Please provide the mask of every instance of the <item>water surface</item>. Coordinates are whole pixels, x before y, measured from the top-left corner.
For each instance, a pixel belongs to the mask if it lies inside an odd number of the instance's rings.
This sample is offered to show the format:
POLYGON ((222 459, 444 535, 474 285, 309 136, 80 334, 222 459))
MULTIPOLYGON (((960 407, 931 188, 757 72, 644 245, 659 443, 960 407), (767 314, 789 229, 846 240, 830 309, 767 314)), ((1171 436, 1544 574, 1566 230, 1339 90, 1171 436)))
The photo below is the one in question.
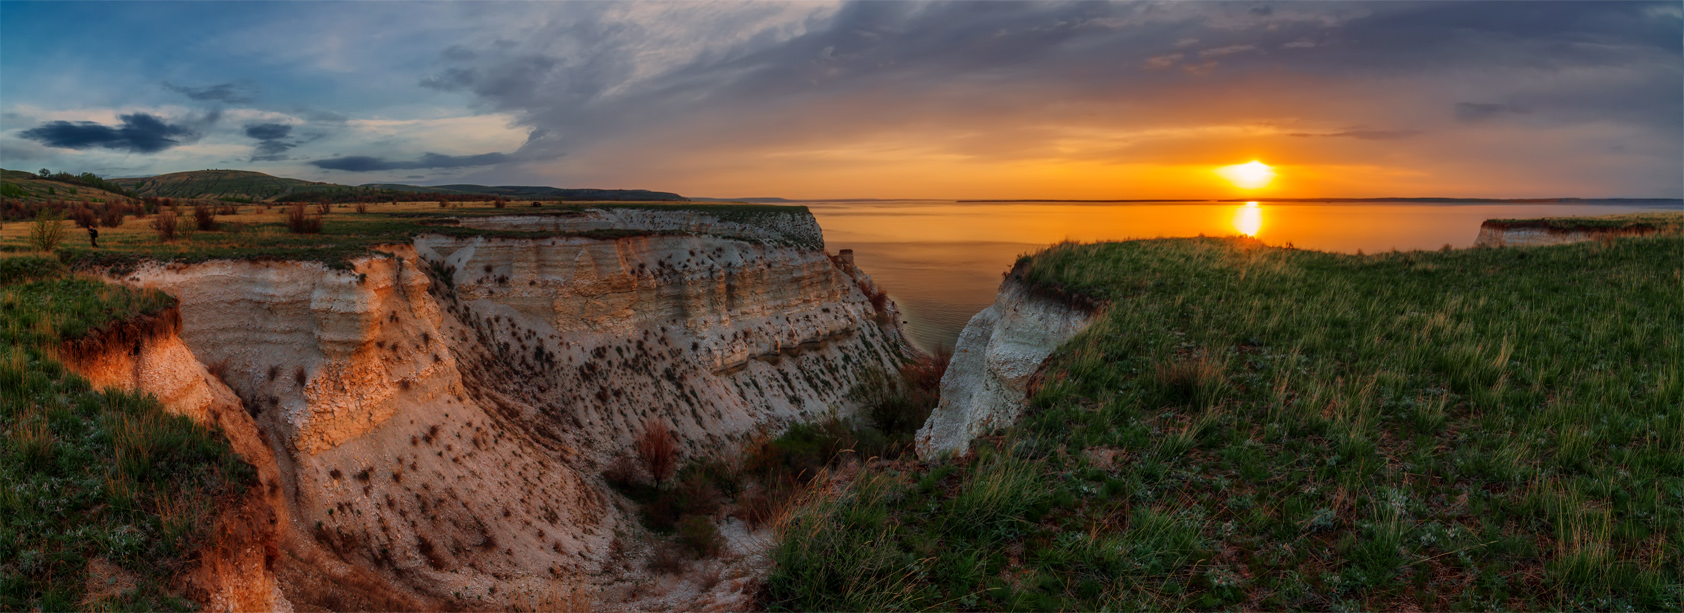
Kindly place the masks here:
POLYGON ((1664 209, 1667 205, 1510 204, 1240 203, 1056 203, 1052 202, 964 203, 947 201, 805 202, 823 227, 828 250, 855 249, 857 263, 884 288, 902 309, 908 334, 919 347, 951 346, 969 318, 992 302, 999 283, 1016 258, 1064 240, 1088 242, 1141 238, 1251 235, 1269 244, 1347 253, 1470 247, 1485 219, 1614 214, 1664 209))

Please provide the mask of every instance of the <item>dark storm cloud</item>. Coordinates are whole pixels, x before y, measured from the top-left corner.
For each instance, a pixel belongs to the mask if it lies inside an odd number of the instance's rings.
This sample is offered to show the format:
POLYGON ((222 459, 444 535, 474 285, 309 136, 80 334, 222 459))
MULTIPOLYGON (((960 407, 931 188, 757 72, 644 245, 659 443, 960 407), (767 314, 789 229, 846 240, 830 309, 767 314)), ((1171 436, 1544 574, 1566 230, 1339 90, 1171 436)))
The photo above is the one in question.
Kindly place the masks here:
POLYGON ((1504 115, 1517 114, 1529 114, 1530 110, 1505 104, 1490 103, 1457 102, 1454 107, 1456 117, 1463 121, 1481 121, 1504 115))
MULTIPOLYGON (((92 122, 53 121, 22 132, 19 136, 53 147, 72 149, 100 148, 141 153, 156 153, 195 139, 200 132, 190 123, 169 123, 160 117, 144 112, 119 116, 121 123, 115 127, 92 122)), ((215 115, 205 118, 201 123, 214 123, 215 115)))
POLYGON ((432 153, 424 153, 419 160, 413 161, 391 160, 383 157, 365 156, 349 156, 312 161, 310 164, 322 169, 358 172, 448 168, 458 168, 493 165, 510 161, 510 155, 502 153, 493 152, 483 154, 459 156, 454 156, 432 153))
POLYGON ((287 124, 270 123, 266 124, 247 124, 244 129, 246 135, 251 138, 259 140, 276 140, 286 138, 292 130, 292 126, 287 124))
POLYGON ((220 102, 230 104, 242 104, 251 102, 256 91, 256 86, 250 83, 238 82, 223 83, 202 87, 181 86, 165 82, 164 86, 195 101, 206 102, 220 102))
POLYGON ((244 129, 244 133, 249 137, 259 141, 254 147, 253 152, 248 161, 277 161, 286 159, 286 152, 296 147, 298 143, 285 140, 293 130, 290 124, 268 123, 262 124, 247 124, 244 129))

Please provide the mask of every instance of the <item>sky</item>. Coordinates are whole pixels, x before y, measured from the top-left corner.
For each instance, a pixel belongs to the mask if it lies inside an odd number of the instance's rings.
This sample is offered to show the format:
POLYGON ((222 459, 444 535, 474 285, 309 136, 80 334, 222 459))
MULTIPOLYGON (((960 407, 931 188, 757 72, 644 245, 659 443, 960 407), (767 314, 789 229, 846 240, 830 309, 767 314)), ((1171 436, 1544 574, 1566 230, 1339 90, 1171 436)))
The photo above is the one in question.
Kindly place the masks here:
POLYGON ((1472 197, 1684 197, 1684 10, 1678 2, 813 2, 96 2, 21 2, 0 0, 0 166, 128 177, 210 168, 237 169, 336 183, 480 184, 649 189, 706 197, 1046 199, 1447 196, 1472 197), (1214 170, 1256 160, 1276 169, 1264 187, 1243 189, 1214 170))

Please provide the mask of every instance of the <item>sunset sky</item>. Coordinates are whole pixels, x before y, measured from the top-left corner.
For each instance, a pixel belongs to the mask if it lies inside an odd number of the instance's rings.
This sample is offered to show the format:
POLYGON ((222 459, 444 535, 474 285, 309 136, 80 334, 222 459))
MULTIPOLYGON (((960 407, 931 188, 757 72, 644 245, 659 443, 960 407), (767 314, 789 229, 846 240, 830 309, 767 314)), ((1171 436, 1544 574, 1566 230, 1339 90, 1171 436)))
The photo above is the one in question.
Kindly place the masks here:
POLYGON ((655 189, 708 197, 871 198, 1126 198, 1454 196, 1684 197, 1684 28, 1680 3, 1456 2, 860 3, 247 3, 225 2, 32 3, 0 1, 0 167, 134 176, 208 168, 233 168, 334 183, 471 183, 655 189), (1277 176, 1263 188, 1243 190, 1214 170, 1255 160, 1274 167, 1277 176))

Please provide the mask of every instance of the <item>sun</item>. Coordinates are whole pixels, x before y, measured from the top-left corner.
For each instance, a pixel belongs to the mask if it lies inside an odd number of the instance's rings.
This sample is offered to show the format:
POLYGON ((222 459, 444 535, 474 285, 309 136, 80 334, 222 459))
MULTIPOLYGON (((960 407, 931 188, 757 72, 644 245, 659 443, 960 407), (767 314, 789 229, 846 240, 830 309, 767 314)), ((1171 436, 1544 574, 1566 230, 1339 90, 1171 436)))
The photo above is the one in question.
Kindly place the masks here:
POLYGON ((1243 189, 1257 189, 1267 186, 1277 175, 1273 168, 1256 160, 1247 163, 1216 168, 1215 172, 1236 186, 1243 189))

